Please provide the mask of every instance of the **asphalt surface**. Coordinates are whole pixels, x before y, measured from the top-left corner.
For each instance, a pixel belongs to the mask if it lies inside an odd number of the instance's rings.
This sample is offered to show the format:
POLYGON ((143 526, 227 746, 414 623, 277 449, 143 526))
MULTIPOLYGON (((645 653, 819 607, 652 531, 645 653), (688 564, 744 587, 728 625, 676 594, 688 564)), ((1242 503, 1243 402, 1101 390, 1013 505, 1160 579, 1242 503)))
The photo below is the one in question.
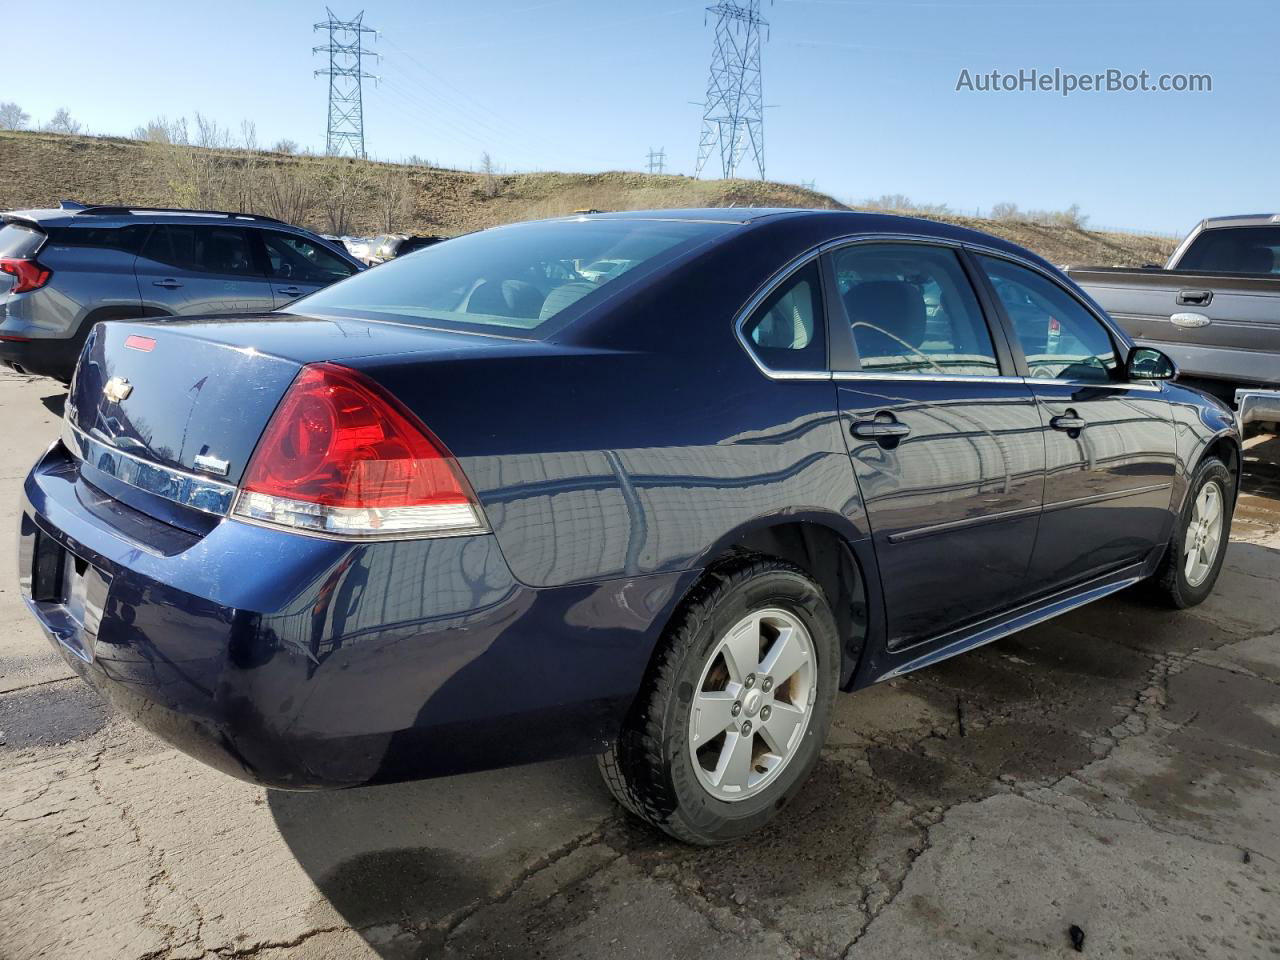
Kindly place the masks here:
MULTIPOLYGON (((686 848, 629 821, 610 801, 588 759, 441 780, 323 794, 281 793, 254 788, 204 768, 113 715, 54 655, 17 596, 14 550, 0 544, 0 958, 386 957, 787 958, 1077 957, 1105 957, 1276 957, 1280 950, 1280 473, 1258 457, 1280 459, 1280 438, 1253 447, 1226 566, 1213 598, 1195 610, 1175 614, 1128 592, 931 669, 839 700, 832 739, 802 797, 768 831, 725 849, 686 848)), ((14 531, 19 483, 29 464, 56 433, 61 399, 50 382, 0 375, 0 530, 14 531)))

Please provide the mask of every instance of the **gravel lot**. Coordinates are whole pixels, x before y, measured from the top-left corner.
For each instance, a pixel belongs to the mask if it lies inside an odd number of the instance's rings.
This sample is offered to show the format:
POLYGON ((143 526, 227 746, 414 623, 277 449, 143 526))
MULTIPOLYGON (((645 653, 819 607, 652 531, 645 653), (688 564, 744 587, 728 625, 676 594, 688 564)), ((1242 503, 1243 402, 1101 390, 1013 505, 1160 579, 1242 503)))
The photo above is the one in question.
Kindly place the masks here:
MULTIPOLYGON (((922 673, 839 700, 832 740, 806 791, 771 830, 732 847, 708 851, 682 847, 627 821, 609 801, 589 759, 441 780, 328 794, 293 794, 260 790, 206 769, 112 715, 54 654, 18 598, 12 542, 0 551, 0 958, 376 957, 491 958, 1022 957, 1075 956, 1069 928, 1080 928, 1083 954, 1101 957, 1276 957, 1280 947, 1280 471, 1258 457, 1280 458, 1280 438, 1253 447, 1226 568, 1211 601, 1191 612, 1171 613, 1130 594, 1107 600, 922 673)), ((29 464, 56 434, 61 398, 51 382, 0 374, 0 527, 13 537, 19 484, 29 464)))

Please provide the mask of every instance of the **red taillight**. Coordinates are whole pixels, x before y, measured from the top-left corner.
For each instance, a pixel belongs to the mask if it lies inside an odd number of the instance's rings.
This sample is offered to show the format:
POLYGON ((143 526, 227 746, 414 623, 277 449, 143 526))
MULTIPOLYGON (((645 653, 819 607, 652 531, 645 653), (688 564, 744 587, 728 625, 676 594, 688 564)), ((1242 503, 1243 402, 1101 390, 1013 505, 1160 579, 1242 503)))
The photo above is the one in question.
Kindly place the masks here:
POLYGON ((7 258, 0 258, 0 272, 14 276, 17 280, 8 292, 15 293, 24 293, 38 289, 46 284, 52 275, 50 270, 40 265, 37 261, 25 259, 7 258))
POLYGON ((403 536, 477 533, 486 529, 473 494, 451 453, 407 409, 376 384, 350 369, 322 362, 304 367, 268 424, 245 471, 235 513, 251 519, 332 534, 362 536, 403 536))

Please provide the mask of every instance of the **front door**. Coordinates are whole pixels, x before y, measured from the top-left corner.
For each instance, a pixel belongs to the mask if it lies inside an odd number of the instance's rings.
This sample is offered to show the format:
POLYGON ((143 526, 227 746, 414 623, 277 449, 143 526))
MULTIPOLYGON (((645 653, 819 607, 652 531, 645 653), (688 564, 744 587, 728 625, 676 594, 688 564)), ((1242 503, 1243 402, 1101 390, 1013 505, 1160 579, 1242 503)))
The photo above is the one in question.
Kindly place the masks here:
POLYGON ((1176 467, 1175 434, 1167 401, 1158 382, 1126 382, 1122 359, 1107 326, 1067 289, 1043 273, 1005 259, 983 256, 976 258, 991 283, 1014 341, 1015 359, 1023 364, 1040 409, 1047 463, 1043 514, 1030 574, 1042 593, 1145 558, 1170 537, 1170 500, 1176 467))
POLYGON ((275 307, 282 307, 325 286, 352 275, 357 268, 319 244, 301 236, 274 230, 263 229, 255 232, 263 241, 265 258, 272 285, 275 307))
POLYGON ((840 407, 851 459, 868 514, 882 580, 890 647, 898 648, 939 635, 1017 604, 1029 593, 1027 571, 1036 537, 1043 485, 1044 449, 1035 397, 1015 371, 1002 333, 990 326, 956 249, 911 242, 851 244, 829 255, 854 355, 845 363, 832 343, 840 407))

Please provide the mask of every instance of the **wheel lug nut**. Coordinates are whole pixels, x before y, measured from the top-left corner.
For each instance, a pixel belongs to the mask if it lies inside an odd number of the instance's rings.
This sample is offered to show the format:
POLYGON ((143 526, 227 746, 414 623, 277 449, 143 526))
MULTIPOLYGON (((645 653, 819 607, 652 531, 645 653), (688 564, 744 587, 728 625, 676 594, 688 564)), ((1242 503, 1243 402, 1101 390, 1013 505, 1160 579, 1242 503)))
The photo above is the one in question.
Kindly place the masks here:
POLYGON ((773 682, 771 677, 766 676, 763 680, 761 686, 762 691, 769 692, 772 688, 773 682))
POLYGON ((731 715, 735 717, 739 716, 742 710, 742 706, 740 702, 734 702, 731 708, 731 715))
POLYGON ((743 735, 750 735, 752 728, 752 724, 750 720, 748 720, 743 722, 741 729, 743 735))
POLYGON ((760 713, 760 719, 763 721, 767 721, 769 719, 771 712, 771 706, 766 705, 761 708, 760 713))
POLYGON ((744 687, 749 689, 755 686, 756 680, 756 676, 753 674, 748 674, 744 681, 744 687))

